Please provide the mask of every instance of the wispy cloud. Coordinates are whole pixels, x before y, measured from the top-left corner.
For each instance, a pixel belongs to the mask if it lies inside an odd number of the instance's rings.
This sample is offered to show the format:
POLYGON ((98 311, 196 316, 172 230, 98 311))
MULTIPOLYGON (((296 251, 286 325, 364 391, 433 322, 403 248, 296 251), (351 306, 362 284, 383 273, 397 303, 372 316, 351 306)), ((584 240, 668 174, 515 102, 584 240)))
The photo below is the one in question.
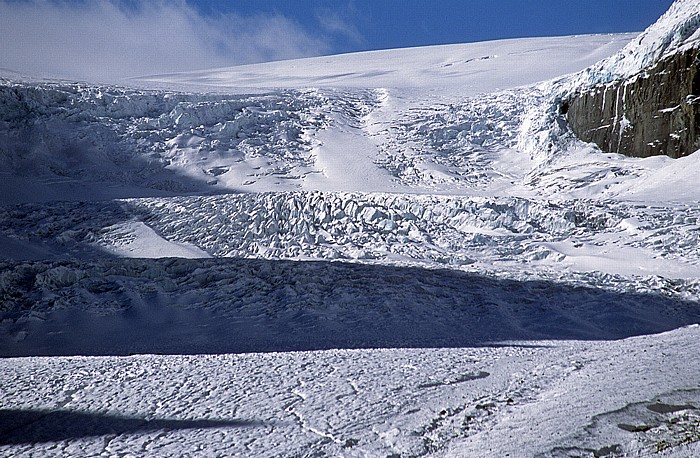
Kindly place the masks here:
POLYGON ((329 45, 320 37, 311 33, 294 21, 279 15, 242 16, 234 14, 215 16, 203 16, 183 1, 130 0, 127 4, 116 0, 72 1, 29 0, 21 1, 0 0, 0 67, 32 74, 103 80, 132 76, 207 68, 323 54, 330 50, 329 45))
POLYGON ((356 15, 353 6, 349 6, 341 10, 337 9, 323 8, 317 10, 315 17, 321 27, 326 33, 340 37, 348 41, 354 45, 361 45, 365 43, 365 39, 355 24, 352 17, 356 15))

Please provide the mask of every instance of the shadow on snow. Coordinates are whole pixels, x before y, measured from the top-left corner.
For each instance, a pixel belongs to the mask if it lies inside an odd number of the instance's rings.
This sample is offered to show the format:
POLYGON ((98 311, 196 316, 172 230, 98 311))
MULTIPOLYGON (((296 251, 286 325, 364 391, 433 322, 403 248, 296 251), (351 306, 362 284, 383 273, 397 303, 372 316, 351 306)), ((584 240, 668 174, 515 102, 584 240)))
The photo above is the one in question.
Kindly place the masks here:
POLYGON ((313 350, 339 348, 454 347, 493 345, 504 342, 542 340, 608 340, 661 332, 700 322, 700 304, 658 294, 628 293, 547 281, 516 281, 457 271, 319 261, 299 262, 276 260, 228 259, 189 260, 181 259, 120 259, 82 263, 70 261, 42 262, 27 264, 22 290, 6 295, 0 317, 0 356, 58 355, 125 355, 137 353, 192 354, 313 350), (49 272, 60 272, 59 278, 51 283, 49 272))
POLYGON ((240 420, 192 420, 150 419, 112 415, 108 414, 83 412, 63 410, 38 410, 0 409, 0 445, 27 444, 62 441, 95 436, 129 434, 163 430, 201 429, 208 428, 254 427, 262 425, 260 423, 240 420))

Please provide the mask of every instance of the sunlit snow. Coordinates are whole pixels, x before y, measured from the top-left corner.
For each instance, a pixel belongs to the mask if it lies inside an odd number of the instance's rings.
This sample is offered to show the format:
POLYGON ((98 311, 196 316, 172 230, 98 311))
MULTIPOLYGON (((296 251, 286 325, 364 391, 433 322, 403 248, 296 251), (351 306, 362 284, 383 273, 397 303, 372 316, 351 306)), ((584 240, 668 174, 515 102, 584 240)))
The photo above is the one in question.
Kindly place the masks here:
POLYGON ((634 34, 523 39, 352 54, 156 76, 109 85, 5 76, 0 82, 0 364, 0 454, 11 456, 542 456, 695 456, 700 454, 700 302, 700 185, 695 177, 700 157, 634 159, 604 152, 575 138, 556 108, 573 86, 628 74, 629 69, 697 39, 678 32, 698 23, 695 2, 681 1, 640 39, 634 34))

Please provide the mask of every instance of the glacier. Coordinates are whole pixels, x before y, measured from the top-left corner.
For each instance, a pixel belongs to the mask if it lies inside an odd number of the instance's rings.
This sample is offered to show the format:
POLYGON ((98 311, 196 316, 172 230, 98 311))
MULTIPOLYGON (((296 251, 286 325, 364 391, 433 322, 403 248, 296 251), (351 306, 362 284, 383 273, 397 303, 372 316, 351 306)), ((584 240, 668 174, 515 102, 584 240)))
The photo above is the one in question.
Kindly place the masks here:
POLYGON ((0 79, 0 454, 81 456, 186 455, 253 456, 694 456, 700 453, 700 364, 697 355, 700 332, 700 189, 694 176, 700 157, 638 159, 605 153, 575 137, 557 107, 574 88, 623 77, 674 49, 696 42, 698 19, 696 2, 680 0, 645 33, 536 38, 360 53, 137 78, 110 84, 33 78, 7 72, 0 79))

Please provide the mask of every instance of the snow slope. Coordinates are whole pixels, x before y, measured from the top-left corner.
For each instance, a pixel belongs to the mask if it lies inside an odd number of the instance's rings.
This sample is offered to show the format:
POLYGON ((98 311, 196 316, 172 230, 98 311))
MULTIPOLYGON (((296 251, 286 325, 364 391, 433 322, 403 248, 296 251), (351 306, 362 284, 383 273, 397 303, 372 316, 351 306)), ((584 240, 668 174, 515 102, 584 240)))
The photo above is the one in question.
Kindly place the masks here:
POLYGON ((700 442, 698 336, 700 317, 699 187, 692 174, 700 157, 635 159, 605 154, 575 138, 557 111, 558 97, 602 68, 627 69, 660 52, 658 37, 687 30, 663 49, 693 40, 695 2, 681 1, 637 41, 631 34, 526 39, 354 54, 151 77, 110 85, 6 77, 0 85, 0 439, 0 455, 435 456, 696 456, 700 442))
POLYGON ((250 65, 210 70, 144 77, 134 80, 186 88, 215 91, 250 89, 327 87, 338 88, 380 88, 394 90, 409 90, 411 94, 421 93, 469 96, 531 84, 580 70, 614 53, 631 40, 636 34, 600 35, 532 38, 365 52, 250 65))

